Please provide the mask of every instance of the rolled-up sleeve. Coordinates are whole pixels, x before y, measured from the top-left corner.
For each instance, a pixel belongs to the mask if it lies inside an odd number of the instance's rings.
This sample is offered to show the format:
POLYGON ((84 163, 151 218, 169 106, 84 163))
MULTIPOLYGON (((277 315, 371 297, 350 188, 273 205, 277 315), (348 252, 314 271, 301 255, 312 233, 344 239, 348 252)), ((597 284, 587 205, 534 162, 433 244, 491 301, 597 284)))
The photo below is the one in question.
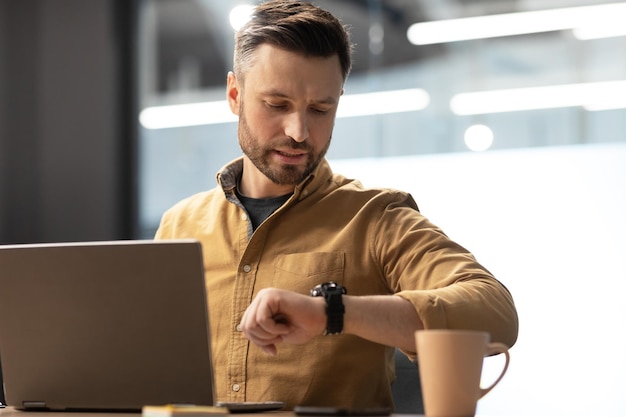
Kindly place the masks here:
POLYGON ((383 208, 377 227, 377 237, 373 246, 389 284, 396 294, 412 303, 421 319, 426 329, 466 329, 486 331, 490 333, 492 341, 512 346, 516 342, 518 333, 518 317, 513 297, 506 287, 481 265, 467 249, 452 240, 441 230, 420 213, 411 196, 407 194, 396 194, 383 208))
POLYGON ((517 339, 518 331, 518 315, 511 294, 501 283, 494 279, 477 278, 472 280, 457 282, 445 288, 418 291, 414 290, 401 291, 397 295, 411 302, 414 306, 423 323, 425 329, 466 329, 486 331, 490 333, 492 342, 501 342, 509 346, 513 346, 517 339))

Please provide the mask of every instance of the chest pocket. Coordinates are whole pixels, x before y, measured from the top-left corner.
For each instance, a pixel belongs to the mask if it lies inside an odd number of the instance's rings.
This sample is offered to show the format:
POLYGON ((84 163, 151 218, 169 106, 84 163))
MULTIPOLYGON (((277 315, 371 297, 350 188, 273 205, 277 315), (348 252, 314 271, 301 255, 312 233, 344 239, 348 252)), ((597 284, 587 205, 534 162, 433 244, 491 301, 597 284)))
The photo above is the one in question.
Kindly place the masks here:
POLYGON ((345 252, 317 252, 315 253, 297 253, 282 255, 276 258, 273 282, 273 286, 280 288, 289 289, 304 294, 308 294, 311 288, 318 284, 330 281, 343 284, 344 274, 345 252))

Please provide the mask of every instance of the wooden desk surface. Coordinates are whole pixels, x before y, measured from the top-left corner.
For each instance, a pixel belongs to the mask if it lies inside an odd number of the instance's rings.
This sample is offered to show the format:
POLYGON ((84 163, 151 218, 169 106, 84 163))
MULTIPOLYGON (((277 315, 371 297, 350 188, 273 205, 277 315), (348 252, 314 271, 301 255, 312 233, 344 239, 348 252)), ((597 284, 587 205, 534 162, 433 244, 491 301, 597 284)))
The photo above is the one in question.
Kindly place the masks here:
POLYGON ((95 412, 91 413, 77 412, 59 412, 53 411, 49 412, 43 411, 26 411, 16 410, 11 407, 0 409, 0 416, 5 417, 35 417, 39 416, 42 417, 46 415, 62 417, 98 417, 96 416, 105 417, 111 417, 115 416, 120 417, 140 417, 142 413, 99 413, 95 412))
MULTIPOLYGON (((50 417, 140 417, 142 413, 128 413, 114 412, 110 413, 104 412, 65 412, 53 411, 49 412, 43 411, 26 411, 16 410, 12 407, 8 407, 0 410, 0 417, 44 417, 47 415, 50 417)), ((271 411, 273 412, 253 413, 241 413, 231 414, 235 417, 261 417, 271 415, 271 417, 296 417, 295 413, 288 411, 271 411)), ((392 414, 392 417, 423 417, 423 415, 409 414, 392 414)))

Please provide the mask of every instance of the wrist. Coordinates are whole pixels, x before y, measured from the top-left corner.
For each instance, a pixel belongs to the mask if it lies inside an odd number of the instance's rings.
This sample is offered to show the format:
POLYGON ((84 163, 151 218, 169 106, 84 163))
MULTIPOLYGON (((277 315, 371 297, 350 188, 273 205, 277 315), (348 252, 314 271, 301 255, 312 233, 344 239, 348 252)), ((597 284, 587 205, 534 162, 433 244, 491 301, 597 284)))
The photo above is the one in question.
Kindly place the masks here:
POLYGON ((343 332, 344 324, 344 317, 345 309, 342 296, 347 293, 346 288, 332 281, 326 283, 320 284, 310 290, 310 295, 314 297, 323 297, 326 304, 326 329, 324 334, 328 335, 339 334, 343 332))
POLYGON ((310 297, 312 302, 316 305, 316 310, 314 327, 313 334, 316 335, 326 335, 327 320, 326 305, 326 301, 321 297, 310 297))

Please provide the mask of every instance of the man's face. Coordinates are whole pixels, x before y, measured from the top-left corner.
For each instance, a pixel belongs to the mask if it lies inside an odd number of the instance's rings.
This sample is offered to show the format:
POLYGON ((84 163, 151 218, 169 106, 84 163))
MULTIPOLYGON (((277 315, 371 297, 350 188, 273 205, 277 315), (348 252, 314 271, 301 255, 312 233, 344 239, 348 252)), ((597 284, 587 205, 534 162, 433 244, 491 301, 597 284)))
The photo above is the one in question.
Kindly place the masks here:
MULTIPOLYGON (((339 98, 342 92, 343 82, 338 56, 326 58, 308 57, 290 52, 265 44, 258 48, 252 65, 245 74, 244 86, 230 73, 228 81, 228 98, 232 111, 239 116, 239 142, 245 156, 253 165, 254 184, 269 180, 276 185, 292 187, 301 181, 317 166, 329 147, 339 98)), ((246 180, 246 165, 244 165, 244 180, 246 180)))

